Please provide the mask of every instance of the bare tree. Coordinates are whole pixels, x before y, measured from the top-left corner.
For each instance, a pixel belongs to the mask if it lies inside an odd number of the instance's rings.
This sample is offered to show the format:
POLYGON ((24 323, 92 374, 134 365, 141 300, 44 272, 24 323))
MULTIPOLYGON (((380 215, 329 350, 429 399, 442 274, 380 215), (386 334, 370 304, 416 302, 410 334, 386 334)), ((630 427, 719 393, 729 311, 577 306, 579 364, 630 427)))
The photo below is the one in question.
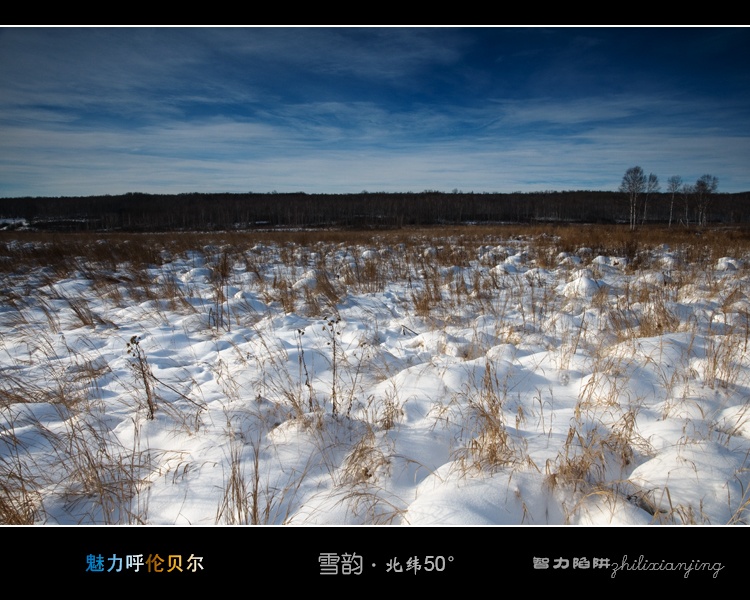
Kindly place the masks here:
POLYGON ((685 183, 681 189, 681 194, 683 199, 684 207, 684 224, 686 227, 689 226, 689 222, 690 220, 689 216, 690 200, 694 194, 695 190, 692 184, 685 183))
POLYGON ((646 187, 646 177, 641 166, 635 166, 628 169, 623 177, 619 190, 628 195, 630 208, 630 226, 631 230, 635 230, 637 215, 637 205, 639 196, 643 193, 646 187))
POLYGON ((675 175, 668 178, 667 190, 670 195, 670 202, 669 225, 670 229, 672 224, 673 216, 673 212, 674 206, 675 196, 679 191, 682 185, 682 179, 679 175, 675 175))
POLYGON ((647 208, 650 195, 651 195, 659 191, 660 187, 657 175, 650 173, 646 181, 646 186, 644 198, 643 215, 642 223, 645 224, 647 217, 647 208))
POLYGON ((718 178, 709 174, 705 174, 698 179, 694 187, 694 192, 696 199, 696 205, 698 212, 698 222, 701 226, 705 226, 707 222, 707 210, 712 196, 716 191, 718 187, 718 178))

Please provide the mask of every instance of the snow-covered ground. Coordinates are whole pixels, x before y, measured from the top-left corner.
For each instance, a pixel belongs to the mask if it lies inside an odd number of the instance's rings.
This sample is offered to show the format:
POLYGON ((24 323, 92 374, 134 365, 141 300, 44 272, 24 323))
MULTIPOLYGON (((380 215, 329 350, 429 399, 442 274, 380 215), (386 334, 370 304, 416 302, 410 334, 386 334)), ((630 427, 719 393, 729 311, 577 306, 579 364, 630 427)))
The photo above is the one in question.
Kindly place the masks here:
POLYGON ((3 523, 200 525, 227 524, 557 525, 562 524, 746 524, 750 518, 750 313, 748 256, 710 257, 700 263, 687 261, 685 249, 661 246, 638 258, 598 254, 586 247, 543 255, 534 239, 504 239, 499 229, 496 238, 470 244, 460 237, 415 238, 408 243, 255 242, 227 247, 218 243, 183 251, 160 250, 158 261, 144 265, 90 258, 106 254, 107 241, 91 237, 92 250, 72 271, 14 263, 28 241, 5 241, 0 297, 0 518, 3 523))

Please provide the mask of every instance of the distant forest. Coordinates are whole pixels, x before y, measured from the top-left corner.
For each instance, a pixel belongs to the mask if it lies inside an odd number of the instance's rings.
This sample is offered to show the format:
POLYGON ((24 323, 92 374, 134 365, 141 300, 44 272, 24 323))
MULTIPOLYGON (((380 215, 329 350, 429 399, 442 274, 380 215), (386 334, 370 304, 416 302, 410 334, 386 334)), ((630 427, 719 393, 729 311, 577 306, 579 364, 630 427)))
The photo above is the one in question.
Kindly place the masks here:
MULTIPOLYGON (((329 227, 363 229, 389 229, 402 227, 478 223, 628 223, 632 213, 628 196, 621 192, 587 191, 553 191, 522 193, 477 193, 425 191, 417 193, 362 192, 355 194, 257 193, 187 193, 174 195, 138 193, 80 197, 36 197, 0 198, 0 229, 26 227, 37 230, 74 231, 200 231, 266 228, 308 228, 329 227)), ((750 224, 750 192, 713 194, 707 205, 699 206, 697 199, 686 191, 675 194, 657 193, 649 195, 646 204, 638 207, 639 224, 669 223, 673 226, 697 226, 701 210, 705 210, 705 224, 750 224)))

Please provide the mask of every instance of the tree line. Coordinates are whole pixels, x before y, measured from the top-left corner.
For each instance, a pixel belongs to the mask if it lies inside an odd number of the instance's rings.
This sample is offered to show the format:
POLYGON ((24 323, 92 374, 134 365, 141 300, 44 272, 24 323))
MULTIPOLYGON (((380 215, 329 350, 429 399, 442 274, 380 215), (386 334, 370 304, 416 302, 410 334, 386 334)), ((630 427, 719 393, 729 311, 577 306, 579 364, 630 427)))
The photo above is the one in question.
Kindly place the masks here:
POLYGON ((38 197, 0 198, 0 228, 27 226, 38 230, 101 231, 146 231, 217 230, 292 227, 387 228, 474 223, 533 223, 538 222, 583 223, 629 223, 633 227, 645 223, 692 226, 714 223, 728 224, 750 223, 750 192, 731 194, 718 193, 718 179, 707 176, 688 186, 677 177, 670 178, 665 192, 660 191, 658 178, 646 176, 639 166, 633 172, 629 169, 619 191, 553 191, 501 193, 466 193, 455 190, 451 193, 429 190, 414 193, 364 192, 352 194, 260 193, 210 193, 154 194, 138 193, 77 197, 38 197))
MULTIPOLYGON (((686 226, 690 225, 692 215, 692 222, 700 226, 706 226, 709 220, 709 206, 718 189, 718 178, 710 174, 704 174, 693 184, 683 182, 682 177, 678 175, 670 176, 667 182, 667 194, 669 202, 669 213, 668 224, 670 228, 675 220, 686 226), (676 203, 679 212, 675 212, 676 203)), ((629 222, 631 230, 635 229, 638 223, 645 224, 648 220, 649 199, 655 198, 660 189, 659 177, 651 172, 647 177, 641 166, 635 166, 628 169, 624 175, 619 190, 628 197, 629 213, 629 222)))

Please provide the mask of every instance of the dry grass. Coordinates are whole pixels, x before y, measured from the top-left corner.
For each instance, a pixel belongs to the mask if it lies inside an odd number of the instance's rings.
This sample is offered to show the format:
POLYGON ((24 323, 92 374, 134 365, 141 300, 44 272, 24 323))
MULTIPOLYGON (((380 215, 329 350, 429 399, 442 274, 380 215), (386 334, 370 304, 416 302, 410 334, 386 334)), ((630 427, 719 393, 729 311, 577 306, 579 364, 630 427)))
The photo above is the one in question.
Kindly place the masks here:
MULTIPOLYGON (((0 463, 0 524, 30 524, 48 521, 50 508, 62 506, 63 510, 73 518, 82 523, 119 524, 145 524, 148 520, 148 504, 142 501, 141 494, 155 459, 153 452, 122 447, 113 434, 90 407, 75 407, 56 404, 62 426, 53 430, 36 420, 30 423, 49 450, 43 454, 16 436, 11 413, 7 410, 2 431, 2 456, 0 463)), ((28 430, 28 421, 23 428, 28 430)))
MULTIPOLYGON (((41 518, 42 495, 36 482, 37 478, 34 473, 29 467, 29 459, 23 442, 16 437, 12 419, 8 419, 8 424, 0 428, 0 495, 0 524, 15 525, 28 525, 33 524, 41 518)), ((11 411, 4 411, 9 417, 11 411)))
POLYGON ((470 413, 467 422, 471 424, 471 429, 468 433, 471 439, 464 447, 458 449, 455 456, 462 469, 468 472, 474 470, 491 472, 506 468, 515 468, 529 464, 520 440, 514 439, 508 430, 504 405, 507 399, 507 384, 499 380, 495 367, 491 361, 487 361, 481 383, 471 387, 461 394, 461 399, 465 398, 470 413))
POLYGON ((379 472, 382 476, 382 471, 388 469, 390 461, 387 455, 372 429, 368 427, 362 436, 347 454, 342 464, 342 472, 339 480, 341 485, 355 485, 365 483, 371 483, 377 479, 379 472))

